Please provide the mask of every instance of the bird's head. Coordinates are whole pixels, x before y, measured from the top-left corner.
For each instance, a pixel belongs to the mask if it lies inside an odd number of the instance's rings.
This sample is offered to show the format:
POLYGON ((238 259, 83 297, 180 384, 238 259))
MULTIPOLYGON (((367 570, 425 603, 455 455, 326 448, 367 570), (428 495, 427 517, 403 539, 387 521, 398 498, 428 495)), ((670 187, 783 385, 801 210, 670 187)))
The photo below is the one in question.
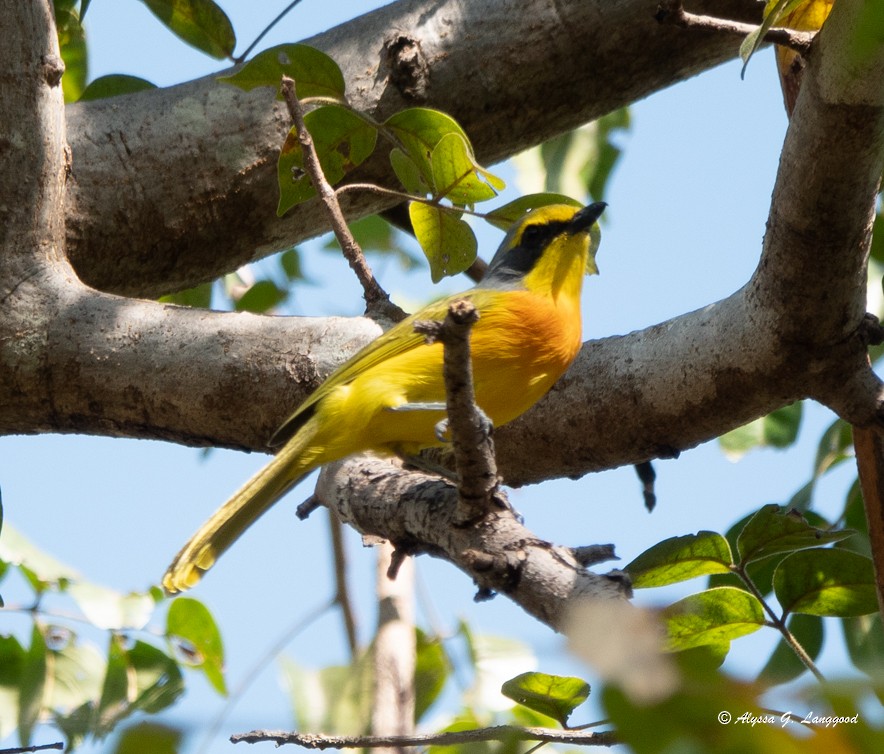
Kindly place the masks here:
POLYGON ((596 202, 582 208, 560 204, 545 206, 528 213, 511 227, 491 262, 481 286, 496 288, 522 288, 557 296, 564 286, 579 295, 583 274, 598 274, 595 257, 600 241, 600 230, 597 221, 607 205, 603 202, 596 202))

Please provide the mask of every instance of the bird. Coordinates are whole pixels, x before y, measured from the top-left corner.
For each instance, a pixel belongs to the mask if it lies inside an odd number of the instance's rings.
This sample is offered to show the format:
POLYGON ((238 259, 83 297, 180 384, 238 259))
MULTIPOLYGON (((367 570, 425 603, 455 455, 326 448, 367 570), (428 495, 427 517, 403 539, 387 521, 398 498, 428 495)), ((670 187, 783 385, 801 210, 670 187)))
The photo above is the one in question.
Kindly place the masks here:
POLYGON ((436 426, 445 419, 445 391, 442 366, 443 346, 438 342, 430 344, 414 328, 415 321, 442 320, 454 301, 469 300, 480 315, 469 336, 476 403, 494 426, 502 426, 522 414, 543 397, 576 357, 582 342, 581 295, 584 275, 598 273, 595 257, 600 240, 598 221, 607 204, 598 201, 582 208, 564 204, 546 205, 526 213, 509 228, 483 279, 471 289, 430 303, 371 342, 331 374, 276 431, 269 444, 279 448, 274 457, 203 524, 173 560, 162 580, 163 587, 170 596, 193 587, 243 532, 307 474, 323 465, 364 451, 412 458, 422 449, 444 444, 436 426))

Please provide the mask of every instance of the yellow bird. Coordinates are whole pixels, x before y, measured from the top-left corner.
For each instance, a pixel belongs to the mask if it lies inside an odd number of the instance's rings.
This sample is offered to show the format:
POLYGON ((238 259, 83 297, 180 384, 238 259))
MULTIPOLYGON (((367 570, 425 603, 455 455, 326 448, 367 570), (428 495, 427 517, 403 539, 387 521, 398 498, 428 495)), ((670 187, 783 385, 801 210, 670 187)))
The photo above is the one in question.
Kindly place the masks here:
POLYGON ((175 558, 162 580, 167 593, 176 593, 194 586, 202 575, 253 522, 309 472, 329 462, 366 451, 407 456, 440 443, 434 428, 445 415, 445 391, 442 372, 442 344, 429 344, 413 328, 415 320, 442 320, 452 302, 465 298, 475 305, 480 317, 471 330, 471 353, 476 402, 496 427, 505 424, 526 411, 546 393, 575 358, 581 344, 580 298, 584 273, 596 274, 595 255, 600 237, 597 222, 606 205, 601 201, 581 209, 565 205, 551 205, 532 211, 512 226, 491 262, 486 277, 473 289, 433 302, 374 340, 334 372, 277 431, 269 444, 282 446, 275 457, 206 521, 175 558))

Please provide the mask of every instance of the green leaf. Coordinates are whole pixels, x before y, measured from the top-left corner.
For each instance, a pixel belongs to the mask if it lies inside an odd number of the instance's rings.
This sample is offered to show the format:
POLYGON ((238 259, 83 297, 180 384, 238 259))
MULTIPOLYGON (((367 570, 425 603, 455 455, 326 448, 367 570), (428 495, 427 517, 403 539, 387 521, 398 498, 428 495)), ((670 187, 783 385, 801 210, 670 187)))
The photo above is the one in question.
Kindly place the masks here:
POLYGON ((630 576, 634 588, 643 588, 664 586, 706 574, 728 573, 733 562, 730 546, 722 535, 709 531, 702 531, 697 534, 670 538, 651 547, 631 562, 625 569, 630 576))
POLYGON ((432 162, 432 153, 445 136, 452 134, 462 137, 470 156, 473 152, 468 137, 458 123, 448 115, 436 110, 425 108, 409 108, 393 115, 384 123, 384 127, 391 132, 400 145, 403 152, 413 162, 422 178, 430 188, 431 192, 437 196, 448 186, 439 186, 435 181, 432 162))
POLYGON ((304 280, 305 278, 302 268, 299 248, 293 247, 279 254, 279 260, 280 266, 288 281, 304 280))
POLYGON ((751 449, 762 447, 786 448, 794 443, 801 423, 803 404, 799 401, 782 408, 722 435, 719 439, 719 443, 726 456, 735 462, 751 449))
POLYGON ((283 74, 295 80, 296 93, 300 99, 311 97, 327 97, 344 101, 345 83, 343 75, 337 63, 327 55, 319 50, 304 44, 285 44, 271 48, 260 53, 234 74, 219 77, 220 81, 236 86, 246 91, 259 87, 269 86, 278 90, 283 74))
POLYGON ((689 596, 669 606, 663 611, 670 650, 681 650, 704 645, 716 645, 756 631, 764 624, 764 614, 761 602, 754 596, 743 590, 730 587, 720 587, 689 596))
POLYGON ((522 218, 526 212, 545 206, 556 204, 564 204, 575 207, 583 207, 582 203, 566 195, 548 192, 546 193, 535 193, 522 196, 484 215, 485 220, 498 228, 506 231, 516 222, 522 218))
POLYGON ((186 43, 216 59, 222 59, 231 57, 236 44, 236 37, 229 19, 222 9, 212 0, 142 0, 152 13, 171 31, 186 43))
MULTIPOLYGON (((157 647, 142 641, 138 641, 125 653, 130 669, 130 673, 134 675, 134 682, 130 682, 130 707, 132 711, 137 710, 152 714, 157 713, 173 705, 184 692, 184 683, 178 663, 157 647)), ((210 682, 217 688, 214 681, 209 677, 210 682)))
POLYGON ((527 672, 505 682, 501 690, 504 695, 522 705, 555 719, 564 727, 573 711, 587 699, 590 693, 590 686, 580 678, 552 675, 536 672, 527 672))
POLYGON ((181 306, 185 306, 199 308, 209 308, 211 304, 213 285, 210 281, 191 288, 163 296, 159 300, 160 303, 169 303, 181 306))
POLYGON ((120 735, 112 754, 178 754, 185 750, 182 746, 183 732, 179 729, 153 722, 142 722, 126 728, 120 735))
POLYGON ((493 198, 497 195, 497 191, 505 187, 503 181, 480 168, 475 161, 465 137, 457 133, 446 133, 432 150, 431 167, 436 198, 445 198, 457 205, 470 205, 493 198), (483 181, 480 177, 485 177, 488 182, 483 181))
POLYGON ((769 1, 764 12, 762 24, 745 38, 740 46, 739 52, 744 64, 741 73, 741 78, 745 75, 745 71, 751 58, 763 42, 763 38, 767 31, 775 25, 777 21, 805 0, 779 0, 775 3, 769 1))
POLYGON ((20 690, 27 661, 26 651, 15 637, 0 635, 0 740, 13 733, 18 723, 20 690))
POLYGON ((840 464, 853 458, 852 448, 853 440, 851 425, 838 417, 824 432, 819 442, 814 466, 814 478, 818 478, 831 469, 840 464))
MULTIPOLYGON (((305 117, 305 124, 312 137, 324 176, 330 185, 335 185, 373 153, 376 144, 377 130, 349 109, 333 105, 328 105, 309 112, 305 117)), ((280 197, 277 213, 280 217, 292 207, 315 196, 316 192, 304 167, 304 158, 297 132, 294 127, 289 133, 280 152, 277 169, 280 197)))
POLYGON ((418 723, 440 694, 445 685, 449 672, 450 665, 441 641, 437 638, 429 638, 422 630, 416 629, 416 661, 414 679, 415 702, 414 721, 418 723))
POLYGON ((73 7, 55 3, 55 15, 61 56, 66 68, 62 80, 62 86, 65 103, 77 101, 85 88, 88 75, 88 59, 85 32, 81 24, 79 15, 73 7))
POLYGON ((855 667, 874 678, 879 679, 884 675, 884 631, 880 613, 845 618, 841 621, 845 642, 851 662, 855 667))
POLYGON ((418 195, 424 195, 431 192, 430 181, 424 178, 418 165, 400 149, 394 148, 390 153, 390 160, 393 171, 407 193, 418 195))
POLYGON ((46 691, 48 671, 48 654, 45 638, 39 625, 35 623, 32 630, 31 643, 25 653, 22 667, 18 711, 18 730, 22 745, 26 747, 30 744, 31 734, 43 708, 46 691))
POLYGON ((94 79, 85 89, 79 97, 79 101, 89 101, 109 98, 117 96, 156 88, 155 84, 140 77, 121 74, 111 74, 94 79))
POLYGON ((775 504, 768 504, 755 513, 745 526, 737 539, 737 546, 741 561, 741 565, 777 554, 786 553, 811 548, 845 539, 851 536, 855 532, 848 530, 824 530, 811 526, 799 512, 792 510, 785 510, 775 504))
POLYGON ((141 629, 146 625, 152 615, 155 603, 151 596, 147 594, 132 593, 124 595, 116 591, 93 583, 79 581, 71 584, 68 591, 89 621, 97 627, 106 630, 141 629))
POLYGON ((236 311, 246 311, 256 313, 266 313, 286 300, 288 296, 288 291, 280 288, 272 280, 260 280, 249 287, 235 303, 236 311))
POLYGON ((878 609, 872 560, 843 549, 813 549, 797 552, 783 559, 774 574, 774 591, 785 613, 801 613, 823 616, 847 617, 875 613, 878 609))
MULTIPOLYGON (((767 685, 787 683, 803 674, 807 668, 784 638, 780 640, 771 656, 759 675, 759 680, 767 685)), ((788 619, 787 628, 807 653, 814 660, 818 657, 823 645, 824 627, 822 619, 818 616, 795 614, 788 619)))
POLYGON ((223 675, 224 657, 223 643, 216 623, 210 611, 200 602, 192 598, 180 597, 172 602, 167 616, 166 635, 169 640, 184 650, 187 655, 189 664, 200 668, 213 687, 221 694, 227 693, 223 675))
POLYGON ((452 276, 466 270, 475 261, 477 253, 477 242, 471 227, 456 214, 442 208, 412 201, 409 206, 409 213, 415 235, 429 262, 432 281, 436 283, 446 276, 452 276))

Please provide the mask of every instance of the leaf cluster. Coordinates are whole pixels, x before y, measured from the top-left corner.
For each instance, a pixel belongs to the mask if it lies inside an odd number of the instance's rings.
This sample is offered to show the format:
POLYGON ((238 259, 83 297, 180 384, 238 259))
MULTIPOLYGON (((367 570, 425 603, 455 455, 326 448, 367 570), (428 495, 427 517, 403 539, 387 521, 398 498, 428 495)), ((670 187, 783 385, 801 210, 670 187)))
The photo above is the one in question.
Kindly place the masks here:
MULTIPOLYGON (((136 713, 154 715, 172 706, 184 692, 183 668, 197 668, 219 694, 227 693, 223 673, 224 654, 220 634, 212 615, 202 603, 192 599, 178 599, 170 604, 162 629, 150 625, 165 598, 157 586, 144 592, 124 594, 83 578, 78 572, 43 552, 7 524, 0 533, 0 581, 16 573, 31 598, 20 605, 6 605, 7 611, 18 611, 30 617, 30 638, 24 641, 14 633, 0 634, 0 739, 17 730, 22 746, 29 746, 38 723, 50 722, 65 735, 69 751, 87 739, 102 739, 136 713), (76 605, 76 613, 63 612, 61 607, 69 601, 76 605), (104 634, 104 647, 92 638, 104 634)), ((146 740, 176 738, 171 730, 154 728, 146 740)))

